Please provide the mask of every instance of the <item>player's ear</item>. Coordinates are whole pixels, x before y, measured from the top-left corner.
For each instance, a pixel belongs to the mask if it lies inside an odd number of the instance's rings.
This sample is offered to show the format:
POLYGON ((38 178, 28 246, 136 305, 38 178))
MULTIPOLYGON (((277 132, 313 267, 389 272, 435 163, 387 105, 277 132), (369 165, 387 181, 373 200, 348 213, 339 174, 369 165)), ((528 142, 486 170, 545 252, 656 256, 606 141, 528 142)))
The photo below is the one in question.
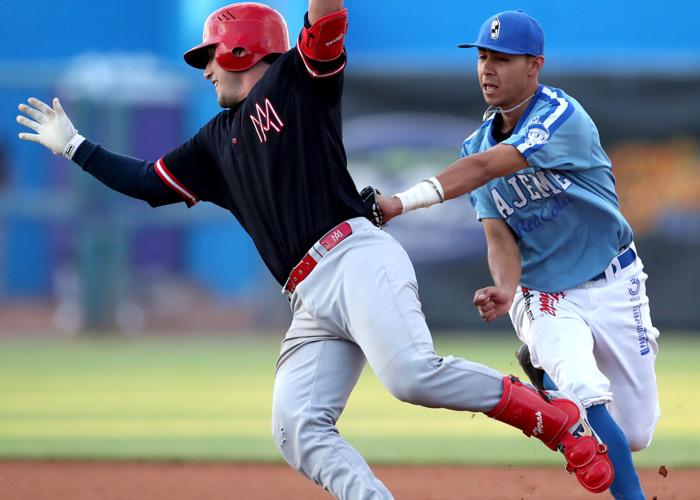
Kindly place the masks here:
POLYGON ((544 56, 530 56, 528 72, 531 76, 538 74, 541 70, 544 64, 544 56))

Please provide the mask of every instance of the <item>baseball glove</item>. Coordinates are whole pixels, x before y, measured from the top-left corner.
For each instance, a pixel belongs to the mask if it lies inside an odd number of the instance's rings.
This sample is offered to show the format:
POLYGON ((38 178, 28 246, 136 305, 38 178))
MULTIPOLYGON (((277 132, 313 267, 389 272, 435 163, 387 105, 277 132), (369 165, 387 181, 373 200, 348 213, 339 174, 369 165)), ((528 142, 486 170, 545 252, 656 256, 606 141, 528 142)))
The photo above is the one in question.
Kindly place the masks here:
POLYGON ((384 227, 384 217, 377 201, 377 196, 381 194, 380 191, 372 186, 367 186, 359 193, 365 209, 365 217, 370 220, 373 224, 379 228, 384 227))

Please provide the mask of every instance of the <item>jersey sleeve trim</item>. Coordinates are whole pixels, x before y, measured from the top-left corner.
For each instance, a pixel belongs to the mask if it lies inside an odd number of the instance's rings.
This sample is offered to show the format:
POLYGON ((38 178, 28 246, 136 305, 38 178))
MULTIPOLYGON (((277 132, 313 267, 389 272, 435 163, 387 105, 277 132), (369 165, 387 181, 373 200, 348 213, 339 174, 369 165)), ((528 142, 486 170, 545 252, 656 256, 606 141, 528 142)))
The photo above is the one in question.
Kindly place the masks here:
POLYGON ((164 183, 179 194, 184 200, 188 207, 194 206, 199 200, 196 196, 177 180, 167 168, 161 157, 155 164, 155 171, 164 183))
POLYGON ((475 209, 477 220, 481 221, 485 219, 495 219, 504 220, 504 218, 501 214, 494 210, 486 209, 482 207, 475 207, 475 209))
POLYGON ((341 66, 328 72, 324 72, 314 69, 310 62, 303 53, 298 44, 296 47, 298 52, 305 67, 310 76, 314 78, 325 78, 333 76, 343 71, 346 65, 345 49, 343 49, 343 53, 341 54, 342 60, 341 66))
POLYGON ((540 124, 548 133, 547 140, 541 141, 533 141, 529 140, 529 135, 527 131, 523 136, 512 144, 522 155, 526 158, 543 147, 557 130, 571 115, 574 111, 574 106, 565 98, 543 87, 542 92, 548 96, 552 105, 548 112, 540 119, 540 124))

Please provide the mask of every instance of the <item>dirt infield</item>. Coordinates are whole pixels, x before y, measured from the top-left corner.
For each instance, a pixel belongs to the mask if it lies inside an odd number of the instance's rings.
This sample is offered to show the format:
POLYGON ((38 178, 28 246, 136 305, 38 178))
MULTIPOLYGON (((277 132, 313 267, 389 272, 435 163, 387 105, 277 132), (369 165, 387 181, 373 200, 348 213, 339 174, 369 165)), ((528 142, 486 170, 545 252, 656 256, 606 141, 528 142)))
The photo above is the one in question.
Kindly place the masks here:
MULTIPOLYGON (((331 499, 330 495, 283 465, 179 463, 126 463, 0 462, 0 499, 9 500, 276 500, 284 499, 315 500, 331 499)), ((390 488, 398 500, 507 499, 576 499, 611 498, 606 494, 598 495, 589 494, 579 486, 573 477, 558 469, 497 468, 448 466, 377 466, 375 470, 380 479, 390 488)), ((642 480, 649 500, 683 500, 700 499, 700 470, 670 470, 665 478, 655 470, 642 470, 642 480)))

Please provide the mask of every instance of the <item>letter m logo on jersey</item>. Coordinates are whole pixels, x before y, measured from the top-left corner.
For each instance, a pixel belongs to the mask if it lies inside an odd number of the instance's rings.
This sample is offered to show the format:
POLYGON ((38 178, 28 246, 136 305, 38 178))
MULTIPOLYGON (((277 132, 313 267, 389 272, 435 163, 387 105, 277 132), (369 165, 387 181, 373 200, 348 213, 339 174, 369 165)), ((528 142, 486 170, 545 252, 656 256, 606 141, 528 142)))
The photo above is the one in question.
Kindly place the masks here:
POLYGON ((255 104, 256 110, 256 115, 249 115, 261 143, 267 142, 267 133, 271 128, 275 131, 279 133, 285 125, 281 120, 269 99, 264 100, 265 107, 264 109, 257 103, 255 104))
POLYGON ((335 244, 336 243, 341 240, 342 240, 344 236, 343 232, 339 230, 334 230, 330 235, 330 236, 335 244))

